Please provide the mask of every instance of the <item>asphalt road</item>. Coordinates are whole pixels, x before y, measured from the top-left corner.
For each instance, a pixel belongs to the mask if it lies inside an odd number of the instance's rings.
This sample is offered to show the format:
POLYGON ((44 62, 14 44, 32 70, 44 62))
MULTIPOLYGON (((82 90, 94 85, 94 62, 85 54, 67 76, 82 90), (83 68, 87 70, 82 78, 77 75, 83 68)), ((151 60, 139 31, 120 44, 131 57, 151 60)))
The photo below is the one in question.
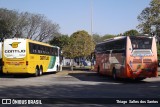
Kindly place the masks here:
MULTIPOLYGON (((100 76, 93 72, 87 71, 64 71, 54 74, 46 74, 42 76, 38 77, 24 76, 19 76, 5 75, 0 77, 0 98, 98 98, 118 98, 116 99, 123 98, 131 98, 129 99, 136 98, 160 98, 160 77, 154 78, 148 78, 142 81, 136 81, 122 80, 116 81, 112 80, 112 78, 104 76, 100 76)), ((103 104, 94 104, 89 105, 83 104, 83 106, 96 106, 100 107, 107 106, 103 104)), ((150 106, 154 106, 149 104, 143 105, 139 105, 138 103, 138 106, 143 106, 141 107, 150 106)), ((65 105, 61 104, 56 104, 56 106, 62 107, 65 105)), ((107 105, 108 106, 118 106, 120 105, 115 104, 117 105, 107 105)), ((160 106, 159 104, 155 104, 154 107, 156 106, 160 106)), ((133 106, 135 107, 135 105, 130 105, 129 103, 129 107, 133 106)), ((76 106, 72 104, 67 106, 72 106, 76 106)), ((54 106, 52 105, 45 105, 48 106, 54 106)), ((122 104, 121 106, 127 106, 122 104)))

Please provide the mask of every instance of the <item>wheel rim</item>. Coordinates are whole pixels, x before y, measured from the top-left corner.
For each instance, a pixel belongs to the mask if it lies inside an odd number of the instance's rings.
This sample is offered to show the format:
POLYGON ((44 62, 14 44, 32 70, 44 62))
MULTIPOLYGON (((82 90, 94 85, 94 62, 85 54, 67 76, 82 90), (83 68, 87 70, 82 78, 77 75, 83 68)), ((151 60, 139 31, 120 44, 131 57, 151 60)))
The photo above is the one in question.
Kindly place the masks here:
POLYGON ((38 69, 36 67, 35 76, 38 76, 38 69))

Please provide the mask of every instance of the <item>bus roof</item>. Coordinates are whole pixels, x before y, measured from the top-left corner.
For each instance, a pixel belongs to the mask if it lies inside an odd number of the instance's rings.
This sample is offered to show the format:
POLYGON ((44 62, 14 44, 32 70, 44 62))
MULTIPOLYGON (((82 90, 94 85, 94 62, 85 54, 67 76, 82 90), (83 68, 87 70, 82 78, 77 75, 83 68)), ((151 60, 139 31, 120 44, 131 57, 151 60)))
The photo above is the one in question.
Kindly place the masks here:
POLYGON ((8 40, 25 40, 29 42, 36 43, 34 44, 39 44, 52 47, 59 48, 58 46, 54 46, 47 43, 37 41, 29 39, 23 38, 8 38, 3 41, 8 40))
POLYGON ((120 36, 112 38, 106 39, 103 41, 99 43, 97 43, 97 45, 100 44, 104 43, 118 40, 123 39, 128 37, 133 38, 154 38, 151 36, 139 35, 141 36, 120 36))
POLYGON ((96 44, 99 44, 109 42, 122 39, 126 38, 128 36, 119 36, 117 37, 106 39, 102 42, 96 44))

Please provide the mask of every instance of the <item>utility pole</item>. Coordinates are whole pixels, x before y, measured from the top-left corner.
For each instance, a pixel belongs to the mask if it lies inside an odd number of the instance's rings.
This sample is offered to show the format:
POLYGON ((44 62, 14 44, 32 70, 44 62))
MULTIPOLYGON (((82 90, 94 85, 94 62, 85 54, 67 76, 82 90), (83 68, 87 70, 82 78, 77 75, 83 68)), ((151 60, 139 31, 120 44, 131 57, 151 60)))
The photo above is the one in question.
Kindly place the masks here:
POLYGON ((90 3, 90 10, 91 8, 90 13, 91 17, 90 15, 91 21, 91 38, 92 36, 93 23, 93 16, 92 18, 93 14, 93 0, 91 0, 90 3))
MULTIPOLYGON (((90 13, 91 23, 90 21, 91 25, 91 52, 92 50, 92 36, 93 36, 92 32, 93 28, 93 0, 90 0, 90 13)), ((91 71, 92 69, 92 52, 91 55, 91 61, 90 59, 91 63, 91 71)))

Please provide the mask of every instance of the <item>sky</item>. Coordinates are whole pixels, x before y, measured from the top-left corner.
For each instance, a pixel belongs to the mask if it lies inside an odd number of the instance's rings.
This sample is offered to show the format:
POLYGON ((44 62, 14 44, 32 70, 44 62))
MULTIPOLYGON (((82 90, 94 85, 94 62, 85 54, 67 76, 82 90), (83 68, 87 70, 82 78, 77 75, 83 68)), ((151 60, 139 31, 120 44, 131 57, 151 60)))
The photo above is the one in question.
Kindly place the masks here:
POLYGON ((100 35, 110 34, 114 34, 114 35, 118 34, 123 33, 128 30, 134 29, 139 30, 135 27, 139 24, 137 17, 142 11, 142 10, 148 6, 151 0, 0 0, 0 8, 6 8, 10 10, 15 10, 19 12, 29 12, 35 14, 41 14, 45 16, 54 23, 59 24, 60 28, 59 32, 63 34, 71 35, 73 33, 80 30, 86 30, 90 35, 91 33, 91 15, 92 17, 92 34, 96 33, 100 35))

